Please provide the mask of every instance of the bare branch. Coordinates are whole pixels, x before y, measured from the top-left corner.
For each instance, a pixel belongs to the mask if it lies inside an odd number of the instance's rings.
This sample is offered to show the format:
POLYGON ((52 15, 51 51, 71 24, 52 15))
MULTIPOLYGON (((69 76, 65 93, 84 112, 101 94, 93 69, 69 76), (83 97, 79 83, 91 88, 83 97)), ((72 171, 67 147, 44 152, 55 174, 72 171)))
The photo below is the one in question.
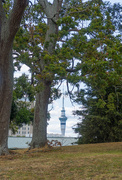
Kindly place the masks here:
POLYGON ((56 88, 59 89, 62 84, 62 79, 58 87, 56 88))
POLYGON ((58 38, 58 43, 59 41, 62 42, 67 42, 67 41, 59 39, 58 38))
POLYGON ((14 57, 15 54, 16 57, 15 58, 20 56, 21 55, 17 52, 14 52, 12 53, 14 57))
POLYGON ((74 59, 72 57, 72 69, 74 69, 74 59))
POLYGON ((73 31, 78 32, 81 30, 79 29, 74 28, 76 29, 70 29, 68 30, 69 32, 73 31))
POLYGON ((67 72, 76 72, 80 69, 76 69, 70 68, 72 69, 66 69, 67 72))
POLYGON ((52 103, 52 107, 47 111, 49 112, 53 110, 54 109, 53 105, 53 101, 52 103))
POLYGON ((69 89, 68 79, 66 82, 67 86, 67 90, 70 100, 71 103, 74 107, 73 101, 72 103, 71 91, 69 89))

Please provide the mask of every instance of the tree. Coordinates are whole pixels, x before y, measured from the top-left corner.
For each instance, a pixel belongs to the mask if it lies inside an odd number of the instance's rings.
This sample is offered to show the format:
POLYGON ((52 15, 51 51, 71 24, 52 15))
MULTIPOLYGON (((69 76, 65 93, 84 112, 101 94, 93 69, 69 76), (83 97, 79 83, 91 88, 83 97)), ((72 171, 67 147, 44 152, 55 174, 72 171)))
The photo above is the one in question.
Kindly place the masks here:
POLYGON ((32 86, 30 81, 28 80, 28 76, 24 74, 18 78, 14 78, 14 83, 13 98, 11 110, 10 121, 10 127, 13 133, 15 133, 17 129, 18 126, 22 126, 23 123, 28 124, 33 121, 34 113, 34 106, 32 109, 31 106, 32 102, 33 104, 35 92, 33 86, 32 86))
MULTIPOLYGON (((86 29, 87 29, 84 25, 84 21, 90 20, 92 13, 91 7, 94 2, 90 1, 83 3, 80 1, 59 1, 55 0, 52 4, 45 0, 46 1, 39 1, 40 3, 34 5, 34 12, 32 8, 32 14, 30 23, 24 25, 25 29, 21 28, 19 32, 23 38, 19 38, 19 33, 16 37, 15 42, 15 53, 19 52, 19 60, 29 66, 32 72, 32 79, 36 80, 37 90, 37 94, 35 111, 34 120, 34 129, 32 142, 30 147, 37 147, 44 146, 47 141, 46 133, 47 125, 47 110, 50 99, 51 92, 55 85, 57 85, 64 79, 73 84, 70 78, 73 72, 74 78, 78 75, 80 67, 78 63, 74 63, 79 59, 81 63, 82 53, 84 49, 84 44, 87 38, 86 33, 86 29), (23 50, 17 49, 18 41, 19 41, 23 50), (22 42, 22 39, 25 39, 26 44, 22 42), (41 8, 41 14, 39 13, 41 8), (47 21, 44 20, 46 17, 47 21)), ((68 82, 66 86, 68 87, 68 82)), ((68 88, 69 93, 71 94, 69 90, 68 88)), ((76 85, 78 85, 76 81, 76 85)))
POLYGON ((112 18, 106 9, 105 11, 100 11, 99 7, 96 7, 93 13, 93 19, 90 24, 89 29, 91 29, 90 35, 90 39, 87 41, 86 46, 87 48, 83 56, 81 68, 82 72, 81 73, 81 78, 83 82, 87 85, 87 88, 83 90, 83 89, 76 93, 77 95, 76 101, 81 103, 82 101, 83 107, 83 111, 76 111, 76 115, 77 114, 82 116, 82 122, 77 124, 75 131, 79 133, 81 136, 79 139, 79 143, 84 143, 113 142, 122 140, 122 77, 122 71, 121 67, 122 61, 122 45, 121 41, 120 36, 114 36, 115 29, 112 18))
MULTIPOLYGON (((53 79, 53 74, 49 72, 48 77, 43 77, 39 79, 39 82, 42 86, 41 90, 38 91, 36 97, 36 102, 34 115, 33 134, 31 145, 32 148, 39 147, 43 147, 47 142, 47 118, 48 106, 51 88, 51 86, 53 79)), ((47 24, 48 28, 46 32, 44 44, 44 51, 45 51, 47 55, 47 59, 45 56, 45 58, 41 57, 40 64, 41 62, 42 71, 43 71, 45 66, 46 66, 50 63, 50 59, 48 56, 52 55, 55 49, 56 44, 56 40, 54 36, 54 34, 57 35, 58 31, 58 27, 56 22, 59 16, 59 12, 61 8, 62 1, 59 1, 55 0, 51 6, 49 3, 50 2, 40 0, 39 2, 43 9, 47 17, 47 24), (48 61, 47 62, 47 63, 44 62, 48 61)))
POLYGON ((10 118, 11 106, 12 101, 13 81, 13 66, 12 51, 13 41, 16 34, 19 28, 22 17, 25 9, 28 3, 28 0, 15 0, 12 8, 7 9, 9 8, 1 1, 0 2, 0 155, 9 153, 8 152, 8 147, 7 143, 8 135, 8 131, 10 118), (10 13, 10 14, 8 13, 9 11, 10 13))
MULTIPOLYGON (((46 9, 47 16, 49 16, 53 18, 53 15, 56 14, 58 7, 56 9, 56 3, 59 1, 55 1, 55 5, 53 7, 53 11, 51 6, 47 1, 46 4, 43 1, 41 2, 44 7, 40 6, 36 4, 35 11, 37 12, 37 17, 33 15, 35 21, 33 22, 30 17, 30 21, 27 25, 25 29, 21 28, 16 38, 14 43, 15 45, 15 50, 19 55, 19 60, 23 60, 24 58, 24 63, 28 65, 30 67, 32 74, 32 83, 35 75, 37 89, 36 102, 34 115, 33 134, 32 147, 39 146, 43 146, 46 144, 47 140, 47 131, 46 133, 47 121, 48 111, 47 111, 50 94, 51 85, 52 79, 52 74, 44 72, 45 64, 48 65, 50 58, 48 61, 48 58, 53 53, 55 46, 56 41, 54 37, 50 37, 52 36, 50 35, 57 34, 57 26, 55 22, 50 18, 48 20, 49 29, 45 22, 41 19, 40 20, 40 15, 38 15, 38 8, 46 9), (26 43, 21 43, 20 34, 22 34, 26 39, 26 43), (23 44, 21 49, 17 47, 18 43, 19 40, 19 44, 23 44), (22 48, 24 44, 26 46, 26 48, 22 48), (27 55, 29 51, 31 55, 27 55), (36 24, 35 25, 31 24, 31 22, 36 24), (25 54, 25 49, 27 49, 27 51, 25 54), (27 61, 27 57, 29 60, 31 61, 27 61), (45 63, 47 60, 48 62, 48 63, 45 63), (46 45, 46 43, 48 44, 50 45, 46 45), (47 59, 46 61, 46 57, 47 55, 47 59), (26 37, 24 36, 27 35, 26 37)), ((33 10, 32 9, 32 14, 33 14, 33 10)))
POLYGON ((81 123, 78 123, 75 129, 75 132, 79 133, 80 136, 78 142, 81 143, 93 143, 112 142, 117 142, 122 140, 122 121, 121 123, 122 115, 122 103, 121 105, 122 100, 122 96, 121 87, 117 87, 116 92, 115 91, 115 87, 111 86, 110 87, 106 89, 106 95, 102 100, 97 91, 97 95, 93 92, 96 90, 89 90, 89 92, 85 93, 87 95, 87 99, 83 102, 84 107, 82 111, 76 111, 76 115, 82 116, 81 123))
MULTIPOLYGON (((66 2, 55 0, 52 4, 45 0, 46 1, 39 1, 40 5, 36 4, 35 9, 36 13, 31 17, 34 17, 34 22, 32 21, 30 25, 26 25, 26 29, 22 29, 20 33, 24 36, 28 34, 29 40, 26 39, 27 45, 23 52, 19 50, 15 47, 16 51, 19 52, 19 60, 25 59, 23 63, 26 63, 30 68, 33 74, 36 79, 36 85, 38 84, 36 99, 36 103, 34 115, 34 121, 33 136, 31 146, 32 148, 36 147, 40 147, 45 145, 47 141, 47 131, 46 133, 47 125, 47 111, 52 89, 54 88, 54 85, 58 84, 62 79, 66 79, 70 73, 77 70, 77 67, 75 67, 74 58, 80 58, 81 56, 79 53, 79 48, 77 44, 77 39, 81 47, 83 47, 83 43, 86 39, 85 34, 85 30, 78 29, 79 24, 82 20, 89 19, 89 15, 91 14, 90 5, 89 3, 84 3, 84 4, 80 1, 69 1, 64 1, 66 2), (44 16, 48 20, 46 21, 42 20, 44 16), (77 10, 80 3, 81 6, 78 12, 77 10), (80 38, 78 37, 79 32, 81 33, 80 38), (42 14, 39 13, 40 9, 41 9, 42 14), (72 9, 74 4, 75 9, 72 9), (41 22, 39 24, 38 18, 41 22), (30 58, 30 61, 26 60, 30 58), (30 48, 30 43, 32 45, 30 48), (27 50, 25 54, 25 49, 27 50), (61 45, 58 43, 61 42, 61 45), (30 55, 27 53, 30 52, 30 55), (82 40, 82 42, 79 41, 82 40)), ((17 46, 18 40, 22 39, 16 37, 15 42, 17 46)), ((22 45, 24 44, 20 42, 22 45)))

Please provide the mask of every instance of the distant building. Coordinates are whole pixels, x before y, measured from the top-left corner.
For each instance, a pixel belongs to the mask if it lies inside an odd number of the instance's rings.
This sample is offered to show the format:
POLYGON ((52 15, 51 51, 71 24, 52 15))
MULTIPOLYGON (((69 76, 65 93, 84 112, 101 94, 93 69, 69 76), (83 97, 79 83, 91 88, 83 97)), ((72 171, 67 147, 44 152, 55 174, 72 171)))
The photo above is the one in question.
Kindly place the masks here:
MULTIPOLYGON (((14 134, 13 134, 11 129, 9 129, 9 136, 19 136, 32 137, 33 129, 33 128, 32 124, 25 124, 23 123, 21 127, 18 127, 18 131, 14 134)), ((30 106, 30 110, 31 109, 35 107, 35 101, 34 101, 30 103, 29 102, 30 106)), ((27 103, 28 104, 28 100, 27 103)))
MULTIPOLYGON (((33 128, 32 124, 23 124, 22 127, 18 127, 18 131, 14 134, 12 132, 10 128, 9 131, 9 136, 16 137, 18 136, 23 137, 23 136, 26 137, 32 137, 33 132, 33 128)), ((51 137, 49 138, 54 137, 62 137, 62 135, 60 134, 56 134, 50 133, 52 134, 47 134, 47 137, 51 137)))
POLYGON ((32 124, 23 124, 22 127, 18 127, 18 131, 14 134, 12 132, 10 128, 9 130, 9 136, 19 136, 32 137, 33 128, 32 124))
POLYGON ((61 132, 62 136, 65 136, 66 124, 67 117, 65 115, 64 102, 64 94, 63 97, 62 104, 61 117, 58 119, 60 120, 61 132))

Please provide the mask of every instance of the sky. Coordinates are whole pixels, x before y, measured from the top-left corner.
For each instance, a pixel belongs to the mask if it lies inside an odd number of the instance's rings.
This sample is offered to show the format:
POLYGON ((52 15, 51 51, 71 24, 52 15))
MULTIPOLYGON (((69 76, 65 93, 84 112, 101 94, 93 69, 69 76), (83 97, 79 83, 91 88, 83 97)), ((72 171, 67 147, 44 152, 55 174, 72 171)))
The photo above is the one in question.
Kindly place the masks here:
MULTIPOLYGON (((82 121, 78 119, 78 117, 73 115, 72 111, 77 110, 82 108, 82 105, 72 104, 74 105, 72 105, 68 96, 65 96, 64 100, 66 115, 68 119, 67 118, 66 125, 66 129, 65 136, 76 137, 79 135, 73 132, 75 131, 71 128, 74 126, 79 122, 82 121)), ((60 125, 59 117, 61 116, 62 102, 62 96, 61 98, 53 102, 53 108, 50 112, 51 118, 49 122, 48 122, 49 124, 47 128, 47 133, 52 134, 52 133, 55 134, 61 134, 60 125)), ((14 75, 14 76, 18 77, 23 73, 29 74, 27 66, 23 65, 20 72, 16 72, 14 75)), ((108 0, 112 3, 121 3, 122 5, 122 1, 120 0, 108 0)), ((64 82, 64 91, 66 91, 66 86, 64 82)), ((49 105, 49 111, 52 107, 52 105, 49 105)), ((63 90, 62 86, 61 89, 62 90, 63 90)))

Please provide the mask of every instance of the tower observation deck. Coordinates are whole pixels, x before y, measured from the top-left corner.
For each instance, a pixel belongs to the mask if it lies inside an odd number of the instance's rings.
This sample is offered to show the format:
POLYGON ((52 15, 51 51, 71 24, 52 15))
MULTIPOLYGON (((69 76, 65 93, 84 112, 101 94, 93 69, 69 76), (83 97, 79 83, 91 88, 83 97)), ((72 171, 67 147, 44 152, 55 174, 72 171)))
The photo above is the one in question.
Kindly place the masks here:
POLYGON ((65 136, 66 123, 67 117, 65 115, 64 102, 64 94, 63 97, 62 104, 61 117, 58 119, 60 120, 61 132, 62 136, 65 136))

